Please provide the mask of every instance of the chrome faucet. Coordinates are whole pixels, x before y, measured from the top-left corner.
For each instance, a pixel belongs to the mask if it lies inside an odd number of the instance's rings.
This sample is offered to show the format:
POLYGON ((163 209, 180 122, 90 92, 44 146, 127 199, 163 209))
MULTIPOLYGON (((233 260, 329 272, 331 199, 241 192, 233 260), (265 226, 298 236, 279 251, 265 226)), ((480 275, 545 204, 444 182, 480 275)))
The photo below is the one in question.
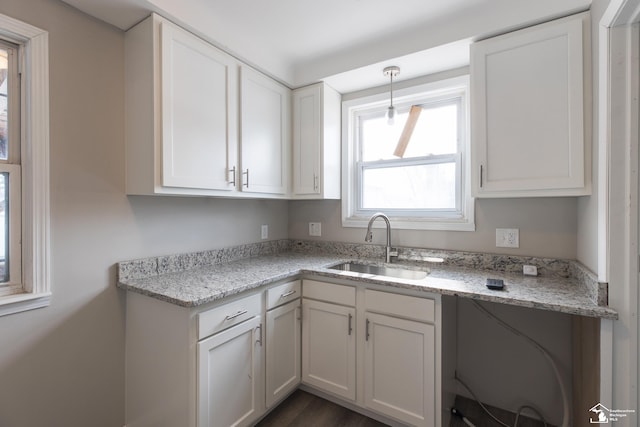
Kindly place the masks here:
POLYGON ((386 225, 386 229, 387 235, 385 253, 385 259, 387 263, 391 263, 391 257, 393 256, 398 257, 398 252, 391 247, 391 226, 389 218, 383 213, 375 213, 370 219, 368 224, 367 231, 365 238, 365 242, 372 242, 373 235, 372 232, 372 227, 373 223, 377 218, 381 218, 385 221, 386 225))

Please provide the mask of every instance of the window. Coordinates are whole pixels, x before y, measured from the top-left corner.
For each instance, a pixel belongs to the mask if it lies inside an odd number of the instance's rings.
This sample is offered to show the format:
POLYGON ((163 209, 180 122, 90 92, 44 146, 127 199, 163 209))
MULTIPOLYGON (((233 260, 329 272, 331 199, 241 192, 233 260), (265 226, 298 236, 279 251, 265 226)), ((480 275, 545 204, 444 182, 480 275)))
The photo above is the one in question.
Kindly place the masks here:
POLYGON ((0 14, 0 316, 45 306, 50 302, 49 248, 49 117, 48 82, 48 34, 37 28, 0 14))
POLYGON ((14 294, 22 291, 21 210, 21 189, 20 144, 19 109, 20 89, 17 63, 18 51, 17 46, 0 41, 0 296, 14 294))
POLYGON ((343 156, 343 226, 365 226, 372 214, 381 211, 389 216, 396 229, 474 230, 473 200, 470 196, 470 187, 468 170, 468 77, 461 77, 395 91, 394 102, 396 113, 394 123, 389 124, 385 115, 389 104, 389 92, 343 102, 345 152, 343 156))

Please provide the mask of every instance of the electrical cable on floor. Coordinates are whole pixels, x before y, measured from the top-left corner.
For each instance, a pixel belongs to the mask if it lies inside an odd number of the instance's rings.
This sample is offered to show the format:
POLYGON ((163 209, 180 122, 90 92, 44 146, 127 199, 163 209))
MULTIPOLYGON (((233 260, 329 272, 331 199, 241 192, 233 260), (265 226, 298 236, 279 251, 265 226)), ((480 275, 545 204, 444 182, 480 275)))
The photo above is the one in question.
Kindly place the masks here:
POLYGON ((455 408, 452 408, 451 411, 452 415, 459 417, 464 423, 471 427, 476 427, 470 420, 463 415, 460 411, 455 408))
POLYGON ((494 415, 480 400, 465 382, 462 381, 458 376, 456 371, 454 377, 460 384, 464 386, 467 391, 471 394, 473 398, 488 415, 495 421, 504 427, 517 427, 515 426, 511 426, 503 422, 494 415))
MULTIPOLYGON (((556 363, 546 349, 535 340, 511 326, 496 316, 476 301, 472 301, 476 308, 514 334, 523 338, 531 345, 540 351, 550 364, 560 389, 563 403, 563 421, 560 427, 568 427, 570 422, 569 404, 565 386, 556 363)), ((455 379, 463 385, 486 412, 498 423, 505 427, 517 427, 517 423, 522 410, 529 409, 536 413, 546 427, 546 422, 538 410, 530 406, 524 405, 518 409, 514 426, 510 426, 497 419, 480 401, 466 384, 455 373, 455 379)))

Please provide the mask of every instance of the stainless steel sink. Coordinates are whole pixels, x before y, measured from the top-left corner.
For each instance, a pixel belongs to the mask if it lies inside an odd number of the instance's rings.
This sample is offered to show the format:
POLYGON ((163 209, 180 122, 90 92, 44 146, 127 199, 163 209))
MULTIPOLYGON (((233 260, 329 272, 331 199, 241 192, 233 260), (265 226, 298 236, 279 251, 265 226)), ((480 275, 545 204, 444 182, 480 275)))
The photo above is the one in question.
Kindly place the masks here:
POLYGON ((400 267, 394 267, 365 264, 354 262, 345 262, 329 267, 331 269, 345 271, 382 276, 413 280, 420 280, 426 278, 428 274, 428 271, 407 269, 400 267))

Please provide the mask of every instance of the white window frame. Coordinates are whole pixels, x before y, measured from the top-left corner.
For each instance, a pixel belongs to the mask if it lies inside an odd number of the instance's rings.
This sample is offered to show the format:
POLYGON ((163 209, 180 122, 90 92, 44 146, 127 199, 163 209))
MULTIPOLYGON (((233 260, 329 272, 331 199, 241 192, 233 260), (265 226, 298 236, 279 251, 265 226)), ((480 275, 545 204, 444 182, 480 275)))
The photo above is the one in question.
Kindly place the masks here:
POLYGON ((21 163, 22 253, 22 279, 14 294, 0 296, 0 316, 48 306, 51 298, 50 258, 49 179, 49 89, 48 32, 7 16, 0 14, 0 37, 19 46, 19 71, 21 75, 21 100, 20 141, 21 163))
MULTIPOLYGON (((460 76, 452 78, 405 88, 394 91, 394 102, 396 106, 417 102, 424 103, 424 99, 435 102, 460 97, 462 104, 462 119, 459 123, 459 154, 456 159, 460 175, 456 191, 456 204, 460 207, 456 212, 431 210, 422 212, 394 210, 380 210, 389 216, 393 229, 471 231, 475 231, 474 212, 474 200, 471 196, 470 168, 469 157, 470 153, 469 130, 469 76, 460 76)), ((358 163, 360 156, 358 142, 358 116, 369 111, 385 109, 389 102, 389 92, 384 92, 365 97, 344 101, 342 111, 343 116, 342 223, 343 227, 366 227, 374 210, 359 208, 361 193, 359 186, 361 181, 362 165, 358 163)), ((437 155, 431 160, 439 160, 437 155)))

